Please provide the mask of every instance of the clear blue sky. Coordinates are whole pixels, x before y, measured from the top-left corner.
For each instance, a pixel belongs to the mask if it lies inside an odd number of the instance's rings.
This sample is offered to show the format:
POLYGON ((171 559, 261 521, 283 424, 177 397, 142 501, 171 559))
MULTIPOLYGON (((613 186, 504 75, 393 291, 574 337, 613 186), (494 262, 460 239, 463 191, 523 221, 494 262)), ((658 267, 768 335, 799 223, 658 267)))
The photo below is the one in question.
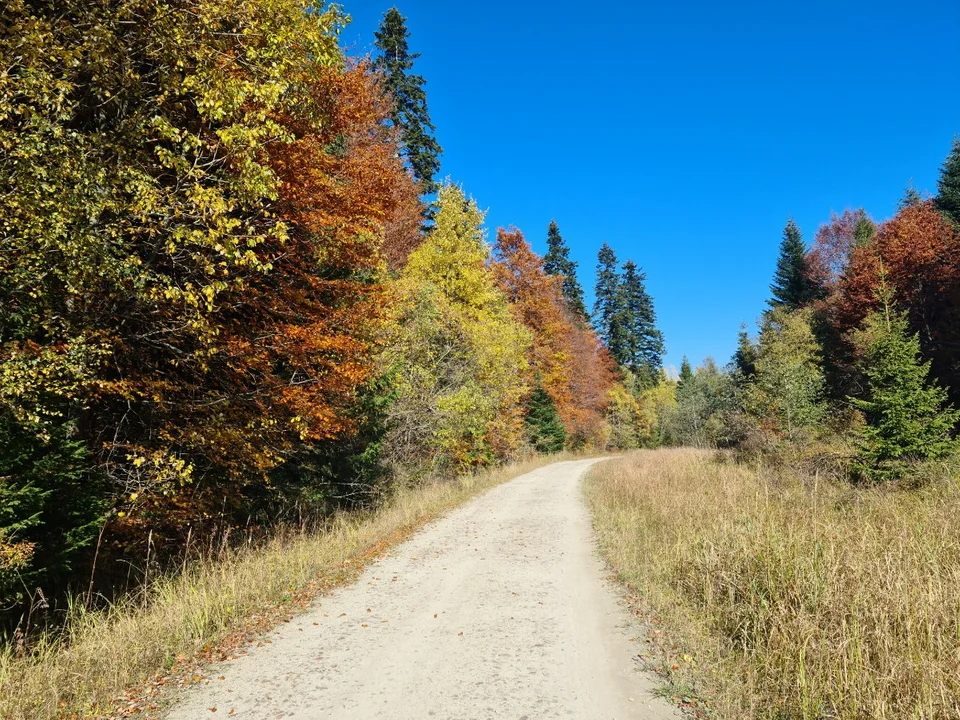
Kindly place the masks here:
MULTIPOLYGON (((960 129, 960 4, 959 0, 750 2, 570 2, 402 0, 396 5, 408 19, 412 51, 422 53, 415 70, 426 77, 429 106, 444 153, 442 170, 487 208, 491 235, 498 226, 517 225, 542 254, 548 222, 555 218, 572 251, 591 302, 597 249, 607 240, 623 261, 630 257, 645 269, 667 345, 667 363, 677 366, 685 353, 696 364, 710 354, 722 363, 730 358, 741 321, 753 323, 764 307, 783 226, 792 214, 809 241, 833 210, 863 206, 878 221, 889 217, 910 180, 918 190, 935 191, 938 169, 960 129)), ((354 19, 342 38, 351 55, 372 53, 373 33, 390 0, 347 0, 342 4, 354 19)))

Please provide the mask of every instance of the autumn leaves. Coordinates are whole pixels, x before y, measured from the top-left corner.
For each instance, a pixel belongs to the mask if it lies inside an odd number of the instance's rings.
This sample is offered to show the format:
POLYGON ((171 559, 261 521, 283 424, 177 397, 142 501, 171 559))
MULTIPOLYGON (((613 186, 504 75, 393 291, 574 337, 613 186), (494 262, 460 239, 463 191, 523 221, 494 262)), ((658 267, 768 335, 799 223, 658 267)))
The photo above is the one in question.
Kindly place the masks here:
MULTIPOLYGON (((293 0, 257 0, 239 5, 212 0, 123 0, 115 8, 82 2, 50 5, 15 2, 2 11, 0 102, 0 233, 0 598, 7 604, 27 586, 73 576, 107 523, 99 557, 142 552, 149 536, 151 558, 179 553, 188 537, 237 525, 258 526, 294 509, 300 513, 368 502, 398 477, 478 467, 511 458, 531 446, 524 421, 534 387, 544 388, 574 445, 602 444, 610 364, 594 333, 567 303, 519 233, 502 233, 491 261, 478 206, 453 184, 440 188, 425 232, 426 164, 411 145, 432 127, 418 95, 420 133, 405 132, 391 88, 411 88, 410 64, 373 66, 344 56, 336 41, 345 19, 336 7, 293 0)), ((390 36, 406 47, 406 30, 398 13, 390 36)))

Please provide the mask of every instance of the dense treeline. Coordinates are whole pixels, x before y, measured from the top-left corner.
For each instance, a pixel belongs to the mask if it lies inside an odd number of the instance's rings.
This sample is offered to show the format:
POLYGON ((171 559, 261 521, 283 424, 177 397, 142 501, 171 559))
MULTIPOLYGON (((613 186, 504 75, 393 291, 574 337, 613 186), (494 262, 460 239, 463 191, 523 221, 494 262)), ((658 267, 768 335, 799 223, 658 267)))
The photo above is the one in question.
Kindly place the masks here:
POLYGON ((735 447, 752 454, 770 454, 861 483, 909 478, 920 482, 933 471, 932 463, 954 455, 960 396, 960 194, 960 140, 956 140, 942 168, 936 197, 926 199, 910 188, 893 218, 878 224, 862 210, 843 212, 821 227, 809 248, 791 219, 784 230, 768 309, 763 313, 757 338, 742 330, 737 350, 729 366, 721 369, 709 360, 694 373, 686 363, 676 389, 676 404, 663 417, 663 434, 669 442, 706 447, 735 447))
POLYGON ((605 345, 589 323, 575 269, 556 223, 549 226, 547 259, 537 256, 518 230, 500 230, 490 247, 479 208, 456 184, 436 182, 440 152, 402 14, 393 9, 383 17, 373 62, 345 57, 336 40, 346 20, 337 6, 301 0, 64 2, 15 0, 0 11, 0 371, 0 607, 15 620, 27 600, 93 583, 108 591, 133 569, 175 558, 204 538, 375 502, 398 483, 486 466, 533 451, 637 446, 639 427, 653 427, 638 401, 642 391, 655 392, 662 345, 641 272, 630 262, 609 278, 617 307, 600 322, 605 345))

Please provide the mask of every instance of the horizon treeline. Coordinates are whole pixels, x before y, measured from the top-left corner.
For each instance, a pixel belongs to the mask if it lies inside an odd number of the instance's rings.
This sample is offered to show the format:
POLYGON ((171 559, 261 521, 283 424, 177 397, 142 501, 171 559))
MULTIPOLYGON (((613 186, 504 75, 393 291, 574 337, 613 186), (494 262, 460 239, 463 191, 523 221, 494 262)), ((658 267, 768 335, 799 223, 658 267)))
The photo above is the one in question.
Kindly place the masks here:
POLYGON ((547 230, 548 256, 539 258, 517 228, 500 229, 489 245, 482 211, 458 184, 437 180, 441 148, 429 115, 424 79, 416 74, 404 17, 395 8, 386 13, 376 36, 375 58, 347 58, 337 40, 347 19, 338 6, 297 0, 260 0, 239 4, 213 0, 124 0, 113 4, 13 1, 0 10, 0 234, 0 611, 14 621, 31 604, 40 609, 67 591, 123 591, 214 537, 251 536, 281 522, 298 523, 379 502, 394 486, 473 470, 536 452, 635 447, 643 442, 641 394, 657 387, 663 348, 643 274, 631 261, 620 269, 608 246, 598 334, 591 325, 569 251, 555 222, 547 230))
POLYGON ((908 187, 893 218, 877 223, 862 209, 844 211, 820 227, 809 247, 791 218, 784 229, 767 309, 761 315, 757 337, 741 329, 736 353, 724 369, 709 359, 694 372, 684 358, 676 393, 676 405, 664 422, 667 441, 701 447, 735 448, 752 456, 765 455, 858 483, 896 481, 917 484, 942 474, 943 463, 956 458, 960 395, 960 140, 956 138, 940 171, 937 196, 926 198, 908 187))

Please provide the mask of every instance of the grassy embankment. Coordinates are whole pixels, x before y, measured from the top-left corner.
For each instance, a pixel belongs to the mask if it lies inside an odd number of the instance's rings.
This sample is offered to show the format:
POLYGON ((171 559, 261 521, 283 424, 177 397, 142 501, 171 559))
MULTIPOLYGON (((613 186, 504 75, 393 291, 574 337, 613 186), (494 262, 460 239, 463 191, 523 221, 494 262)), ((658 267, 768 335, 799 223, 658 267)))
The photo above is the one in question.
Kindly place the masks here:
MULTIPOLYGON (((38 720, 57 717, 104 717, 116 710, 126 690, 172 671, 183 671, 206 659, 230 652, 249 635, 278 622, 322 591, 350 581, 360 569, 426 522, 491 487, 546 464, 573 456, 553 456, 533 459, 476 475, 401 491, 375 512, 341 515, 321 534, 287 531, 261 547, 235 549, 192 561, 182 572, 156 580, 138 596, 98 611, 85 611, 81 602, 75 602, 60 632, 34 639, 28 649, 0 648, 0 718, 7 720, 38 720)), ((145 701, 142 693, 133 694, 129 705, 142 705, 145 701)))
POLYGON ((596 527, 606 556, 655 622, 660 665, 671 677, 666 694, 707 696, 720 718, 890 718, 960 718, 960 480, 954 477, 920 490, 859 489, 835 482, 716 461, 711 453, 683 449, 643 452, 597 466, 588 477, 587 488, 596 527))

